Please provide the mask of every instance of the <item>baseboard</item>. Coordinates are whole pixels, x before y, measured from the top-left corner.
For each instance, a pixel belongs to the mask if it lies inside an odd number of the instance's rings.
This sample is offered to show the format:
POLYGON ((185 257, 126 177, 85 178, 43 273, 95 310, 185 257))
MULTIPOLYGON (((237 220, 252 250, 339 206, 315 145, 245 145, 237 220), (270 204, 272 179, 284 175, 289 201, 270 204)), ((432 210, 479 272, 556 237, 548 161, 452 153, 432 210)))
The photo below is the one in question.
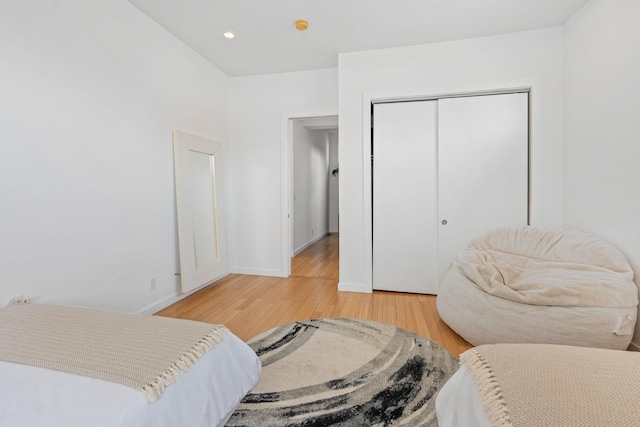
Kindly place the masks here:
POLYGON ((145 315, 151 315, 156 313, 185 298, 192 293, 186 293, 184 294, 176 294, 168 297, 163 300, 148 307, 138 312, 138 314, 145 315))
POLYGON ((353 284, 341 282, 339 282, 338 285, 338 291, 345 292, 371 293, 372 293, 372 289, 371 289, 367 287, 363 284, 353 284))
POLYGON ((156 303, 149 306, 138 312, 138 314, 145 315, 149 315, 157 313, 157 312, 174 304, 200 290, 231 274, 237 274, 254 275, 276 277, 288 277, 283 274, 281 270, 255 269, 248 269, 236 267, 231 267, 228 273, 218 278, 212 282, 201 286, 186 293, 181 293, 172 295, 156 303))
POLYGON ((294 250, 292 256, 296 256, 307 248, 317 242, 323 238, 328 234, 330 234, 328 232, 324 232, 316 237, 316 238, 310 241, 299 248, 294 250))
POLYGON ((640 352, 640 345, 636 344, 632 342, 631 342, 627 350, 629 351, 633 351, 640 352))
POLYGON ((211 282, 207 283, 188 292, 184 293, 175 294, 164 299, 159 302, 152 305, 138 312, 138 314, 145 315, 151 315, 156 313, 169 306, 178 302, 183 299, 216 282, 227 276, 232 273, 225 273, 211 282))
POLYGON ((282 272, 282 270, 276 269, 257 269, 238 267, 230 267, 230 272, 233 274, 256 275, 258 276, 281 277, 289 277, 282 272))

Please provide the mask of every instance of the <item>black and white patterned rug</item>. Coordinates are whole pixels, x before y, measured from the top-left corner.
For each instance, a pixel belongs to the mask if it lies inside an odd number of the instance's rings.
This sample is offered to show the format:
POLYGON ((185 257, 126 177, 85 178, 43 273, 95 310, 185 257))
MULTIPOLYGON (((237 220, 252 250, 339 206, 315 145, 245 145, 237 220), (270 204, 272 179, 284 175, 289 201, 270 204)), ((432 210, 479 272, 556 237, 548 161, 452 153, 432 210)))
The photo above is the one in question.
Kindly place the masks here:
POLYGON ((255 427, 273 426, 437 426, 435 411, 435 396, 446 381, 458 369, 458 361, 442 347, 425 338, 406 330, 382 323, 355 319, 326 318, 292 323, 274 328, 250 340, 249 344, 259 356, 263 365, 261 380, 251 393, 245 397, 226 425, 255 427))

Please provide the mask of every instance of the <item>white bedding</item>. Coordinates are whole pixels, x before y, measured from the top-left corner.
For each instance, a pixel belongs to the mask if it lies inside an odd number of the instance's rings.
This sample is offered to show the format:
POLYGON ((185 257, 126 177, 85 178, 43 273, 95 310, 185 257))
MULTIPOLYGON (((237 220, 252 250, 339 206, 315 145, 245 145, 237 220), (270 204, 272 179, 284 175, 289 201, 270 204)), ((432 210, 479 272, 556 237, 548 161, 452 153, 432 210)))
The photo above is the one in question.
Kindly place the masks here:
POLYGON ((0 362, 0 424, 13 427, 111 427, 178 426, 203 427, 222 426, 240 401, 258 383, 261 368, 260 361, 252 350, 241 340, 231 333, 214 348, 201 357, 195 365, 179 376, 177 381, 166 389, 160 399, 152 403, 148 403, 143 393, 128 386, 83 376, 26 365, 0 362))
POLYGON ((462 364, 459 369, 445 384, 440 391, 436 399, 436 411, 439 427, 490 427, 491 425, 484 411, 481 397, 477 390, 475 382, 465 367, 462 364))

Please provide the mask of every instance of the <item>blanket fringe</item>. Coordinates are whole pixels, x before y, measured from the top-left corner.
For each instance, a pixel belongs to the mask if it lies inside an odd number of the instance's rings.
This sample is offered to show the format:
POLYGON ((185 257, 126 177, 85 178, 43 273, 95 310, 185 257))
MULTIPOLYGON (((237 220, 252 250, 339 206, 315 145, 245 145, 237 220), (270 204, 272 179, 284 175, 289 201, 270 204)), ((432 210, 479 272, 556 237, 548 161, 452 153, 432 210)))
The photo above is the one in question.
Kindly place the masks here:
POLYGON ((509 411, 498 382, 494 372, 490 365, 476 349, 469 349, 460 356, 460 359, 471 375, 477 385, 483 404, 486 413, 492 426, 512 427, 513 423, 510 416, 509 411))
POLYGON ((202 338, 174 362, 165 371, 160 374, 151 382, 140 388, 146 397, 149 403, 158 399, 167 387, 176 381, 180 372, 185 372, 201 357, 209 350, 222 341, 229 331, 224 325, 218 325, 211 331, 202 338))

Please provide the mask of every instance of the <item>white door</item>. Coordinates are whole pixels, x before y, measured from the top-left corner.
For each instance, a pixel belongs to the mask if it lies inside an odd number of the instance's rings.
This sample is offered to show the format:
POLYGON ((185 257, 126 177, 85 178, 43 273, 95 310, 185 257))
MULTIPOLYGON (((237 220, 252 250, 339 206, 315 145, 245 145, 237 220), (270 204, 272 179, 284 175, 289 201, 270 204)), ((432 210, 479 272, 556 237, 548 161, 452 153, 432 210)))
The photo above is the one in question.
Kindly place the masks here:
POLYGON ((505 226, 526 225, 528 221, 528 94, 522 93, 455 98, 427 101, 378 104, 374 105, 373 166, 373 289, 418 293, 437 294, 439 279, 460 251, 471 239, 495 228, 505 226))
POLYGON ((437 101, 431 101, 376 104, 374 116, 373 211, 373 289, 421 293, 435 293, 437 289, 437 242, 436 175, 437 153, 436 148, 437 126, 437 101))
POLYGON ((528 94, 523 93, 443 99, 438 101, 439 193, 439 277, 443 274, 470 240, 495 228, 509 226, 522 226, 528 224, 528 94))

